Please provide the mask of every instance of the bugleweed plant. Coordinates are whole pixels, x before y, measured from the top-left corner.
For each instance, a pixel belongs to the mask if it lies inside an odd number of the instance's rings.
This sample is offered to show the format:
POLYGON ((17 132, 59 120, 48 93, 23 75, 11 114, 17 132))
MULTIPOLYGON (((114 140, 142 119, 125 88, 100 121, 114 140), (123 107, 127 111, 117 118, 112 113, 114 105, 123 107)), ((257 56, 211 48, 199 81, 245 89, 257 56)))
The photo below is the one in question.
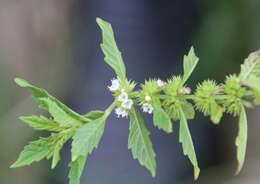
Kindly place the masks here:
POLYGON ((104 132, 107 118, 111 115, 113 110, 119 118, 130 118, 129 129, 128 148, 131 150, 133 158, 138 160, 141 165, 148 169, 154 178, 156 175, 156 155, 145 124, 139 109, 153 116, 153 124, 159 129, 168 133, 172 133, 173 127, 172 122, 177 120, 180 124, 179 133, 179 142, 182 144, 183 152, 189 159, 194 168, 194 179, 198 178, 200 171, 191 135, 188 126, 188 120, 195 118, 195 111, 199 111, 210 118, 215 125, 219 123, 224 113, 239 117, 238 125, 239 129, 235 143, 237 150, 237 156, 238 165, 236 173, 238 174, 241 170, 245 159, 247 140, 247 125, 246 108, 251 108, 260 103, 260 51, 251 53, 241 66, 241 70, 239 74, 229 75, 223 83, 218 84, 213 80, 206 80, 197 85, 197 88, 194 93, 186 84, 197 64, 199 60, 192 47, 188 54, 184 56, 183 67, 183 74, 179 76, 174 76, 166 81, 158 79, 149 79, 140 85, 140 90, 135 90, 136 83, 129 80, 126 76, 126 70, 121 53, 117 47, 111 25, 107 22, 97 17, 97 22, 102 32, 103 41, 100 45, 105 56, 105 61, 114 71, 116 75, 108 89, 114 97, 113 103, 104 111, 97 110, 91 111, 84 115, 79 114, 69 108, 45 90, 34 86, 28 82, 16 77, 15 82, 20 86, 29 89, 34 99, 41 109, 45 110, 49 113, 50 117, 38 116, 24 116, 19 118, 35 130, 42 130, 51 132, 49 137, 41 137, 25 146, 18 159, 11 167, 14 168, 29 165, 45 158, 52 159, 51 169, 55 168, 60 160, 60 152, 66 142, 70 139, 72 139, 70 171, 69 176, 70 184, 80 184, 80 177, 82 173, 88 157, 98 145, 104 132))

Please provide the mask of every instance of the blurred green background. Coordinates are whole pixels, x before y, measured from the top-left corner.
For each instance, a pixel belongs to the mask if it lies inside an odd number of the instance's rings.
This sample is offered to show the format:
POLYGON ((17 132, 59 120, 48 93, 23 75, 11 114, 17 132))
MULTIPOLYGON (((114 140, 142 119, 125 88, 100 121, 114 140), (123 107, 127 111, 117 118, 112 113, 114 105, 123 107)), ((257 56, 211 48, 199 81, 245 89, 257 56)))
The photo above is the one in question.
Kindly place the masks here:
MULTIPOLYGON (((185 1, 183 12, 176 14, 173 20, 164 11, 170 12, 174 11, 174 6, 181 4, 181 0, 177 1, 163 1, 159 2, 151 1, 142 1, 142 7, 136 1, 111 1, 109 6, 101 5, 109 2, 101 1, 95 1, 30 0, 16 1, 0 0, 0 146, 0 184, 56 184, 67 183, 66 177, 67 173, 66 165, 69 158, 69 145, 63 154, 65 161, 52 173, 49 161, 43 161, 28 167, 16 169, 9 169, 10 164, 15 161, 19 153, 27 142, 43 134, 32 130, 17 119, 19 116, 41 113, 26 91, 19 88, 14 84, 13 79, 18 76, 25 78, 42 87, 80 111, 85 111, 78 105, 86 102, 82 98, 83 92, 77 92, 81 87, 76 85, 86 82, 89 86, 84 88, 88 99, 88 90, 95 99, 95 94, 100 88, 84 80, 88 75, 78 71, 82 63, 88 63, 87 68, 92 67, 92 63, 99 62, 103 68, 102 56, 98 59, 84 60, 84 52, 95 53, 99 46, 91 47, 91 38, 97 42, 100 38, 99 31, 94 24, 96 16, 102 16, 113 23, 116 29, 116 33, 120 33, 119 37, 128 38, 128 28, 132 29, 130 33, 143 31, 137 26, 132 26, 134 19, 145 19, 149 14, 156 23, 156 29, 160 30, 160 34, 164 34, 168 28, 177 29, 180 23, 183 28, 184 39, 182 44, 172 45, 166 41, 161 44, 153 38, 149 43, 153 45, 157 44, 157 48, 170 47, 172 52, 180 51, 181 56, 190 45, 194 45, 196 53, 200 58, 200 63, 190 82, 191 87, 203 79, 212 78, 222 82, 225 75, 239 71, 240 65, 249 53, 260 48, 260 0, 253 0, 185 1), (190 9, 195 11, 186 23, 182 18, 190 9), (125 2, 124 11, 132 11, 134 6, 138 6, 139 13, 133 12, 128 14, 120 10, 125 2), (167 26, 161 26, 160 21, 167 17, 167 26), (116 22, 124 22, 125 17, 128 22, 117 28, 116 22), (150 13, 145 13, 148 7, 153 7, 150 13), (94 39, 91 32, 95 32, 94 39), (90 43, 87 47, 85 42, 90 43)), ((203 184, 226 183, 230 184, 237 183, 259 184, 260 180, 260 133, 260 127, 259 123, 260 115, 260 107, 249 111, 249 131, 248 150, 244 169, 239 176, 234 177, 235 166, 235 150, 234 141, 237 129, 236 123, 237 119, 226 116, 219 126, 213 128, 215 133, 211 135, 216 140, 211 147, 216 147, 212 162, 203 161, 204 157, 199 156, 204 151, 197 151, 199 159, 202 163, 202 172, 201 177, 197 183, 203 184)), ((159 184, 182 183, 191 183, 191 171, 176 178, 170 175, 159 184)), ((132 55, 140 56, 132 48, 121 48, 122 51, 130 50, 125 57, 130 59, 132 55)), ((181 71, 181 57, 175 56, 175 72, 181 71)), ((153 65, 146 67, 139 62, 139 75, 142 76, 141 71, 150 69, 159 70, 153 65)), ((118 39, 119 46, 131 41, 130 36, 129 39, 122 40, 118 39)), ((202 131, 194 135, 201 136, 200 141, 207 132, 202 131)), ((203 123, 213 126, 207 122, 202 122, 200 117, 194 126, 203 123)), ((149 33, 145 33, 137 39, 143 41, 149 33)), ((128 63, 130 76, 135 67, 128 63)), ((208 143, 198 141, 196 145, 208 143)), ((108 184, 106 180, 96 180, 108 184)), ((88 177, 87 172, 82 183, 88 177)), ((144 52, 151 52, 147 47, 144 52)), ((159 36, 155 34, 150 36, 155 37, 159 36)), ((144 179, 141 183, 147 183, 144 179)), ((97 172, 95 178, 99 177, 97 172)))

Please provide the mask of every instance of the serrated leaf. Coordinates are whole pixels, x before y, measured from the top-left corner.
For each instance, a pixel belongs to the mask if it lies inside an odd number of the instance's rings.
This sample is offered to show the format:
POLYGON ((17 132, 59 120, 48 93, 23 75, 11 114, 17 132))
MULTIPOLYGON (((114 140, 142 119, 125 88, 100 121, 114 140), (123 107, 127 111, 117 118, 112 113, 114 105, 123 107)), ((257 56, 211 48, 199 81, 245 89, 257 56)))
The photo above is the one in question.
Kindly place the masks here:
POLYGON ((168 133, 172 132, 172 123, 170 118, 167 113, 166 113, 162 107, 160 102, 159 99, 154 99, 153 106, 154 107, 153 114, 153 121, 154 125, 160 129, 161 129, 167 132, 168 133))
POLYGON ((195 181, 198 177, 200 172, 200 168, 199 168, 193 143, 188 126, 187 120, 184 113, 182 109, 180 109, 181 119, 180 118, 180 123, 179 140, 181 144, 182 142, 182 146, 184 154, 184 155, 188 156, 194 168, 194 175, 195 181))
POLYGON ((247 123, 247 119, 245 109, 242 105, 240 116, 239 119, 239 129, 238 134, 236 138, 236 144, 235 142, 237 149, 237 155, 238 165, 237 169, 236 174, 239 174, 243 166, 245 159, 246 150, 247 142, 247 128, 248 130, 247 123))
POLYGON ((84 116, 89 119, 92 120, 93 120, 97 119, 101 117, 106 113, 104 111, 96 110, 88 112, 85 116, 84 114, 84 116))
POLYGON ((47 118, 43 116, 38 116, 32 115, 34 116, 23 116, 19 118, 31 127, 37 130, 41 130, 56 131, 61 131, 65 129, 67 127, 62 127, 54 121, 47 118))
POLYGON ((184 72, 183 79, 183 83, 185 83, 188 79, 192 73, 196 66, 199 60, 199 59, 195 54, 194 49, 192 46, 188 54, 189 55, 184 55, 184 60, 183 64, 184 72))
POLYGON ((46 138, 41 138, 38 140, 30 142, 27 146, 25 146, 23 150, 20 154, 17 160, 14 164, 12 164, 11 168, 15 168, 24 166, 29 165, 34 162, 37 162, 47 157, 52 154, 57 137, 53 135, 46 138))
POLYGON ((87 159, 87 156, 79 156, 77 159, 69 164, 70 169, 69 174, 69 184, 80 184, 80 178, 84 169, 85 164, 87 159))
POLYGON ((241 81, 246 81, 247 79, 250 75, 254 75, 258 77, 260 76, 260 50, 257 51, 252 53, 246 58, 244 62, 241 66, 241 71, 239 77, 241 81))
POLYGON ((115 40, 113 31, 112 27, 110 23, 103 20, 99 18, 96 19, 96 20, 102 32, 102 36, 103 42, 101 45, 101 48, 105 56, 105 60, 107 64, 111 67, 120 78, 123 79, 126 77, 126 71, 124 63, 122 57, 121 53, 118 48, 115 40))
POLYGON ((77 159, 80 156, 84 156, 91 153, 93 150, 93 149, 97 148, 97 147, 104 132, 106 117, 107 116, 103 116, 86 124, 77 130, 75 136, 73 137, 72 148, 72 159, 73 161, 77 159))
POLYGON ((144 123, 144 121, 139 112, 134 109, 132 109, 130 113, 130 122, 128 144, 128 148, 131 149, 132 154, 134 159, 137 159, 141 165, 147 168, 151 173, 153 177, 156 175, 156 165, 155 154, 153 149, 151 139, 150 141, 149 134, 150 134, 144 123))
POLYGON ((84 123, 83 122, 77 119, 76 119, 67 113, 61 108, 60 107, 57 103, 49 98, 40 98, 40 101, 43 101, 48 109, 48 111, 52 116, 56 122, 60 124, 62 126, 80 126, 84 123))
POLYGON ((83 116, 82 116, 75 112, 65 105, 58 100, 54 97, 49 94, 46 90, 34 86, 27 81, 23 79, 19 78, 15 78, 15 82, 20 86, 29 89, 32 95, 35 100, 39 105, 39 108, 48 111, 49 107, 45 100, 41 100, 46 98, 50 99, 48 100, 55 104, 72 118, 73 118, 76 120, 78 120, 84 122, 88 122, 89 120, 83 116))

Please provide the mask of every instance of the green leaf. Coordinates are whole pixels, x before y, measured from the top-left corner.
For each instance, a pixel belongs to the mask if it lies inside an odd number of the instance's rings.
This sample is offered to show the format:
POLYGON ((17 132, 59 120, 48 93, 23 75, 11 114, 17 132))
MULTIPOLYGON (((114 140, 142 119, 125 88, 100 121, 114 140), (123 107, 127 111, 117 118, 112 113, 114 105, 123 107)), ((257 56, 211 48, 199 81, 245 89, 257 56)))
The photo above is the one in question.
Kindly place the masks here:
POLYGON ((182 146, 184 154, 184 155, 188 156, 194 168, 194 175, 195 181, 198 177, 200 172, 200 168, 199 168, 197 160, 196 155, 194 148, 193 143, 188 126, 187 120, 184 113, 182 109, 180 109, 181 117, 180 121, 180 125, 179 140, 181 144, 182 142, 182 146))
POLYGON ((238 134, 236 139, 237 153, 238 166, 237 169, 236 174, 239 174, 243 166, 245 158, 247 142, 247 128, 248 130, 247 123, 247 119, 245 109, 241 104, 242 108, 242 110, 240 114, 239 121, 239 129, 238 134))
POLYGON ((90 122, 86 124, 77 130, 75 136, 73 137, 72 148, 72 159, 73 161, 77 159, 80 156, 84 156, 91 153, 93 150, 93 149, 97 148, 97 147, 104 132, 106 117, 108 116, 103 116, 90 122))
POLYGON ((35 100, 39 105, 39 109, 40 108, 47 111, 49 110, 49 104, 45 102, 50 102, 50 100, 52 104, 55 104, 70 117, 83 122, 88 122, 89 120, 83 116, 80 115, 69 108, 54 97, 52 96, 45 90, 34 86, 25 80, 24 79, 16 78, 15 77, 15 82, 20 86, 29 89, 32 94, 32 95, 35 100), (42 99, 47 99, 45 98, 49 99, 47 101, 42 99))
POLYGON ((128 148, 131 149, 132 153, 134 159, 138 159, 139 163, 150 171, 153 177, 156 175, 156 164, 155 155, 149 135, 150 134, 148 130, 145 126, 144 121, 139 112, 134 109, 132 109, 130 113, 130 125, 129 130, 130 130, 129 134, 128 143, 128 148))
POLYGON ((86 115, 84 115, 87 119, 94 120, 99 118, 103 116, 105 113, 104 111, 96 110, 88 112, 86 115))
POLYGON ((246 58, 244 62, 241 66, 241 69, 239 77, 241 81, 245 81, 250 75, 254 75, 258 77, 260 76, 260 50, 257 51, 252 53, 246 58))
POLYGON ((69 184, 80 184, 80 178, 84 169, 85 164, 87 159, 87 156, 79 156, 77 159, 69 164, 70 169, 69 176, 69 184))
POLYGON ((121 79, 125 79, 126 75, 126 71, 124 63, 122 57, 121 53, 118 48, 115 40, 113 31, 112 27, 110 23, 103 20, 99 18, 96 19, 96 20, 102 32, 103 42, 101 45, 101 48, 105 56, 105 60, 106 62, 115 72, 121 79))
POLYGON ((59 138, 56 142, 54 147, 53 154, 52 164, 51 168, 54 169, 58 163, 60 159, 60 152, 63 147, 63 146, 73 135, 75 131, 74 130, 72 131, 70 130, 66 132, 65 131, 57 135, 59 138))
POLYGON ((195 54, 194 49, 192 46, 187 56, 185 54, 184 57, 184 61, 183 65, 184 69, 183 82, 184 84, 188 79, 195 68, 199 60, 199 59, 195 54))
POLYGON ((168 133, 172 132, 172 123, 170 118, 166 112, 164 111, 162 107, 159 99, 154 99, 153 106, 154 107, 153 114, 153 121, 154 125, 160 129, 161 129, 167 132, 168 133))
POLYGON ((77 119, 76 119, 72 116, 66 112, 54 101, 49 98, 42 98, 39 100, 44 101, 44 102, 48 109, 48 111, 52 116, 56 122, 60 124, 62 126, 80 126, 84 123, 83 122, 77 119))
POLYGON ((45 138, 41 138, 38 140, 31 142, 26 146, 25 146, 23 150, 20 154, 18 159, 17 160, 11 167, 11 168, 15 168, 24 166, 29 165, 34 162, 37 162, 47 157, 52 154, 57 138, 55 135, 45 138))
POLYGON ((211 102, 210 111, 210 115, 211 121, 215 124, 219 124, 220 121, 222 117, 224 112, 224 108, 220 106, 214 101, 211 102))
POLYGON ((245 81, 244 84, 245 85, 252 89, 254 94, 255 99, 255 103, 258 104, 260 104, 260 77, 258 77, 254 75, 250 75, 247 79, 246 83, 245 81))
POLYGON ((54 121, 47 118, 43 116, 38 116, 32 115, 34 116, 23 116, 19 118, 31 127, 37 130, 41 130, 56 131, 61 131, 65 129, 67 127, 62 127, 54 121))
POLYGON ((194 119, 195 115, 195 111, 193 105, 190 103, 186 101, 184 101, 182 105, 182 108, 184 112, 186 118, 189 119, 194 119))

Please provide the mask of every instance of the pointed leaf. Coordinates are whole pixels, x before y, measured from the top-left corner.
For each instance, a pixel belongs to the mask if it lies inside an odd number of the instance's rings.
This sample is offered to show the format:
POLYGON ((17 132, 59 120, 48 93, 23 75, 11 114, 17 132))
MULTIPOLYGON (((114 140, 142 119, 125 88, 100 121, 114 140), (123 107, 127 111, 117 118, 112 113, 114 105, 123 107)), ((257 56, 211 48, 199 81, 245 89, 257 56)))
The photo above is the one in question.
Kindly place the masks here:
POLYGON ((240 114, 239 121, 239 129, 238 134, 236 139, 237 153, 238 166, 237 169, 236 174, 239 174, 243 166, 245 158, 247 142, 247 128, 248 130, 247 123, 247 119, 245 109, 242 105, 242 110, 240 114))
POLYGON ((80 156, 84 156, 91 153, 93 150, 93 149, 97 148, 97 147, 104 132, 106 117, 107 116, 103 116, 86 124, 77 130, 77 131, 74 137, 73 136, 72 149, 72 159, 73 161, 77 159, 80 156))
POLYGON ((210 115, 211 121, 215 124, 219 124, 220 121, 222 117, 224 112, 224 108, 220 106, 214 101, 211 102, 210 111, 210 115))
POLYGON ((47 102, 51 101, 54 105, 55 104, 66 113, 70 116, 76 120, 78 120, 84 122, 88 122, 89 120, 83 116, 80 115, 69 108, 54 97, 52 96, 45 90, 34 86, 25 80, 24 79, 16 78, 15 81, 19 86, 29 89, 32 95, 35 100, 39 105, 40 108, 47 111, 49 110, 49 106, 44 99, 48 98, 48 100, 47 102))
POLYGON ((37 130, 41 130, 56 131, 61 131, 65 129, 67 127, 62 127, 54 121, 47 118, 43 116, 38 116, 32 115, 34 116, 23 116, 19 118, 31 127, 37 130))
POLYGON ((11 168, 15 168, 24 166, 29 165, 34 162, 37 162, 47 157, 52 154, 57 137, 55 136, 50 136, 46 138, 41 138, 38 140, 31 142, 26 146, 25 146, 23 150, 20 154, 18 159, 11 167, 11 168))
POLYGON ((194 168, 194 175, 195 181, 198 177, 200 172, 200 168, 199 168, 197 160, 196 155, 194 148, 193 143, 188 126, 187 120, 184 113, 182 109, 180 109, 181 118, 180 121, 180 125, 179 140, 181 144, 182 142, 182 146, 184 154, 184 155, 188 156, 194 168))
POLYGON ((121 53, 118 48, 115 40, 113 31, 112 27, 110 23, 103 20, 99 18, 96 19, 97 23, 99 26, 102 32, 103 43, 101 45, 102 50, 105 56, 105 60, 107 64, 111 67, 120 78, 123 79, 126 77, 126 71, 124 63, 122 57, 121 53))
POLYGON ((105 112, 103 111, 96 110, 88 112, 86 115, 83 116, 86 117, 88 119, 93 120, 97 119, 103 116, 105 112))
POLYGON ((194 49, 192 46, 187 56, 185 54, 184 57, 184 61, 183 65, 184 69, 183 82, 184 84, 188 79, 195 68, 199 60, 199 59, 195 54, 194 49))
POLYGON ((167 132, 168 133, 172 132, 172 123, 170 117, 168 115, 163 109, 159 100, 160 99, 154 99, 153 108, 154 106, 153 115, 153 121, 154 125, 160 129, 161 129, 167 132))
POLYGON ((134 109, 132 109, 130 113, 130 125, 129 130, 130 130, 129 134, 128 143, 128 147, 132 152, 133 158, 138 160, 141 165, 145 167, 151 172, 152 176, 156 176, 156 164, 155 155, 150 138, 149 137, 149 132, 145 126, 144 121, 139 112, 134 109))
POLYGON ((69 184, 80 184, 80 178, 84 169, 85 164, 87 159, 87 156, 79 156, 77 159, 69 164, 70 169, 69 176, 69 184))

